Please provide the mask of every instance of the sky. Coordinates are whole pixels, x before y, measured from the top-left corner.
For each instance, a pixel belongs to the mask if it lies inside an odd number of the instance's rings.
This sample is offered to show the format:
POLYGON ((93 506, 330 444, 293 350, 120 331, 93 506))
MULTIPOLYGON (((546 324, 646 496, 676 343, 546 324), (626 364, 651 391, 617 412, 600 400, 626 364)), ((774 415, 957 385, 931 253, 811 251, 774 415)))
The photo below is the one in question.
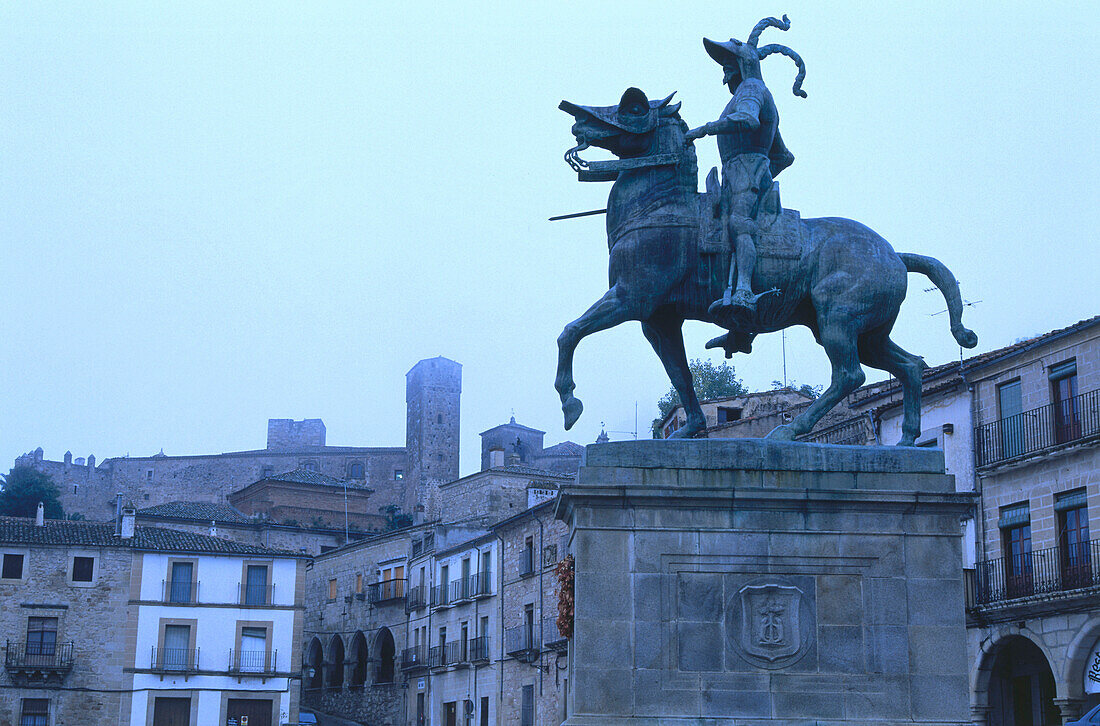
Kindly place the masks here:
MULTIPOLYGON (((779 177, 784 203, 804 216, 850 216, 877 230, 899 250, 937 256, 956 273, 981 353, 1095 315, 1100 258, 1094 240, 1100 149, 1097 140, 1100 9, 1092 3, 631 2, 0 3, 0 472, 20 454, 42 446, 47 458, 211 453, 264 447, 267 418, 323 418, 331 445, 404 445, 404 373, 420 359, 442 355, 463 364, 461 472, 478 469, 479 433, 509 419, 547 431, 546 442, 591 443, 604 427, 614 440, 645 436, 668 379, 635 322, 583 340, 575 360, 576 393, 587 407, 573 431, 564 431, 554 380, 557 334, 607 290, 607 248, 602 216, 548 223, 551 216, 604 207, 610 184, 579 183, 561 156, 574 142, 558 101, 610 106, 632 85, 656 99, 675 91, 689 126, 715 119, 728 99, 720 69, 704 52, 701 39, 745 38, 759 18, 789 14, 790 31, 766 30, 760 43, 789 44, 807 63, 806 100, 791 95, 795 65, 777 54, 762 62, 795 163, 779 177)), ((798 383, 827 384, 828 362, 805 329, 760 337, 751 354, 730 361, 751 390, 784 378, 798 383)), ((939 293, 913 274, 893 339, 934 365, 958 358, 939 293)), ((702 345, 719 330, 699 322, 684 326, 689 356, 722 360, 702 345)), ((701 178, 719 160, 712 138, 698 142, 701 178)))

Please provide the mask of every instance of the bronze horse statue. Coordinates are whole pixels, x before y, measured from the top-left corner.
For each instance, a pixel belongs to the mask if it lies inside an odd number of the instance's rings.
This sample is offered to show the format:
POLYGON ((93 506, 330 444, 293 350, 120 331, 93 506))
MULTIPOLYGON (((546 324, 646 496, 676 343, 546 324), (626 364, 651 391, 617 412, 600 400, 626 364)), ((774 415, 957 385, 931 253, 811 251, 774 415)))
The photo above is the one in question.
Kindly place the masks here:
MULTIPOLYGON (((771 201, 772 233, 758 248, 759 259, 751 282, 758 299, 754 320, 719 321, 707 311, 711 303, 723 295, 731 263, 728 242, 710 240, 723 226, 717 206, 717 170, 711 170, 705 194, 698 193, 698 170, 694 146, 684 139, 688 129, 671 98, 650 102, 639 89, 628 89, 617 106, 582 106, 564 101, 558 106, 576 119, 571 131, 579 143, 565 154, 582 181, 614 181, 608 198, 606 224, 609 248, 609 290, 580 317, 566 325, 558 340, 559 354, 555 387, 561 398, 566 430, 572 427, 582 413, 582 402, 574 396, 573 355, 581 338, 636 319, 659 357, 684 406, 688 421, 672 435, 679 438, 691 437, 705 429, 705 418, 694 390, 682 335, 683 321, 691 319, 729 326, 729 341, 737 340, 745 352, 753 335, 799 325, 807 326, 828 356, 832 368, 830 385, 801 415, 772 431, 767 438, 791 440, 810 431, 820 418, 866 380, 861 364, 884 370, 899 379, 903 393, 903 433, 898 445, 913 445, 920 432, 920 405, 923 359, 900 348, 889 336, 905 296, 908 272, 922 273, 941 291, 947 303, 951 333, 961 346, 974 348, 978 337, 961 323, 962 303, 956 279, 942 263, 930 257, 895 252, 886 240, 859 222, 842 218, 803 218, 771 201), (606 149, 619 158, 602 162, 585 162, 577 153, 590 146, 606 149)), ((727 356, 736 347, 726 341, 727 356)))

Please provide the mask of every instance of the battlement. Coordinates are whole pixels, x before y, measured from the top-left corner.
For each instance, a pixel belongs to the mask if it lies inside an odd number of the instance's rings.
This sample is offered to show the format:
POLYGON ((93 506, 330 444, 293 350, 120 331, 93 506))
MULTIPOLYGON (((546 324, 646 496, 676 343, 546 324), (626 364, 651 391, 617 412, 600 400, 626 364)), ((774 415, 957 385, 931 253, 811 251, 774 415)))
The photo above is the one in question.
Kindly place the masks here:
POLYGON ((300 421, 289 419, 268 419, 267 450, 272 451, 291 451, 309 447, 321 447, 326 445, 326 428, 322 419, 304 419, 300 421))

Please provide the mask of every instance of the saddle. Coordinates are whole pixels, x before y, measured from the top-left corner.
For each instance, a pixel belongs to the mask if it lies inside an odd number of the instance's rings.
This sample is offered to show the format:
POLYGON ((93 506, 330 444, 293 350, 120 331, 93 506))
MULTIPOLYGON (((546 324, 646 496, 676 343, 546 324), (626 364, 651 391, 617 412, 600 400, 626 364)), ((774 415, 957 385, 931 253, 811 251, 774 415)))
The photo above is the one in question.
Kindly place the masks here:
MULTIPOLYGON (((804 244, 800 213, 796 210, 782 208, 778 184, 774 184, 762 199, 757 221, 761 230, 755 240, 758 259, 768 258, 783 259, 800 259, 804 249, 804 244)), ((706 178, 706 189, 700 196, 699 221, 699 253, 706 254, 728 255, 730 251, 729 231, 725 216, 722 212, 722 195, 718 169, 713 167, 706 178)))

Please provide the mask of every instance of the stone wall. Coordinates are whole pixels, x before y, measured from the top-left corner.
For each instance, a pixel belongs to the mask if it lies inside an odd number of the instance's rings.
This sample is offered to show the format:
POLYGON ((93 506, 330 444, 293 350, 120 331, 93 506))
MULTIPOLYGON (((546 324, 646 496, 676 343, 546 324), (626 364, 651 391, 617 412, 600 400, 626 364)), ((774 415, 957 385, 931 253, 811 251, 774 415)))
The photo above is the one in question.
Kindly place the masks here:
POLYGON ((406 404, 407 408, 406 439, 409 466, 405 505, 406 512, 422 505, 425 518, 434 519, 434 504, 432 500, 435 485, 457 479, 459 475, 461 365, 446 358, 439 357, 418 362, 406 375, 406 404))
POLYGON ((493 469, 488 471, 479 472, 439 486, 437 495, 437 512, 440 519, 447 522, 468 522, 486 526, 524 511, 528 507, 527 492, 529 487, 557 489, 561 482, 568 481, 573 477, 553 474, 536 475, 524 470, 493 469))
POLYGON ((44 698, 49 700, 50 724, 116 723, 122 704, 121 691, 127 689, 131 676, 124 675, 123 669, 132 665, 133 654, 126 649, 126 625, 137 618, 128 603, 130 592, 131 552, 121 548, 83 548, 37 545, 32 551, 24 547, 0 545, 0 552, 24 552, 24 580, 17 581, 0 580, 0 627, 15 656, 23 655, 16 645, 26 642, 29 617, 58 618, 57 644, 72 642, 72 670, 59 682, 54 678, 46 685, 33 685, 13 674, 11 668, 0 672, 0 726, 18 725, 23 698, 44 698), (94 581, 88 586, 71 581, 73 555, 95 558, 94 581))
POLYGON ((297 451, 313 447, 323 447, 326 443, 326 429, 322 419, 307 419, 300 421, 289 419, 268 419, 267 449, 271 451, 297 451))

